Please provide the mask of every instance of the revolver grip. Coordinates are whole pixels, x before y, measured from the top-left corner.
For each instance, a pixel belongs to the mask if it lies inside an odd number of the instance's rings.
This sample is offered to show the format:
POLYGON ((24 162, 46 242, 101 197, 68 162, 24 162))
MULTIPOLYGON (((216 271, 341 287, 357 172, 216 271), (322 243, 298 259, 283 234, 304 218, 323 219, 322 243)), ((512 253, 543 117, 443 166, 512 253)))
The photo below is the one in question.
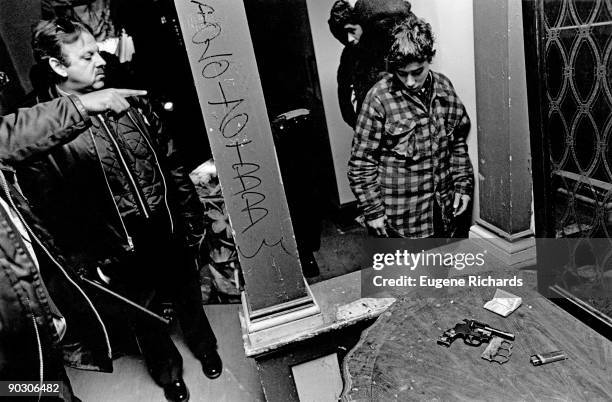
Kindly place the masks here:
POLYGON ((450 347, 452 340, 449 340, 449 338, 444 336, 440 336, 437 341, 438 344, 443 346, 450 347))
POLYGON ((437 344, 447 347, 450 347, 455 338, 454 334, 450 333, 448 332, 450 331, 446 331, 437 339, 437 344))

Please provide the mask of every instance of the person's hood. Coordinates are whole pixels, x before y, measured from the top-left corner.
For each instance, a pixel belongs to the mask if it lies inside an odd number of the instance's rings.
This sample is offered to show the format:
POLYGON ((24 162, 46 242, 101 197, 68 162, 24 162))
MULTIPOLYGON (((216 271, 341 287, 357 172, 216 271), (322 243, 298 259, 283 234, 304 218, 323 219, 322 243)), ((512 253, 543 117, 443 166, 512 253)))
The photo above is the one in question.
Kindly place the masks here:
POLYGON ((348 38, 343 28, 340 28, 334 25, 331 21, 332 20, 328 20, 329 27, 330 31, 334 37, 335 38, 343 45, 345 46, 349 45, 348 40, 348 38))
POLYGON ((328 20, 329 29, 333 36, 346 47, 348 44, 348 38, 343 26, 347 23, 356 23, 354 16, 354 2, 352 5, 350 0, 336 0, 332 6, 330 13, 330 17, 328 20))
POLYGON ((358 0, 355 5, 354 14, 358 23, 361 24, 365 32, 368 26, 374 24, 378 21, 385 19, 400 19, 409 15, 411 11, 411 3, 406 0, 358 0))

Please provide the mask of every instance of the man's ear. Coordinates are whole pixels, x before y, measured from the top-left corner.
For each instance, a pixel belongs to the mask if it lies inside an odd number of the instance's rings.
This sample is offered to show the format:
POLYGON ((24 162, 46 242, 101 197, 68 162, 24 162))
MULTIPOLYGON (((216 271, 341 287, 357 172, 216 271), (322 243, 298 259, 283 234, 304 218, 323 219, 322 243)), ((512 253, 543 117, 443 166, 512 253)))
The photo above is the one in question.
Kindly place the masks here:
POLYGON ((66 78, 68 75, 66 68, 62 62, 56 58, 52 57, 48 59, 49 64, 52 70, 60 76, 64 78, 66 78))

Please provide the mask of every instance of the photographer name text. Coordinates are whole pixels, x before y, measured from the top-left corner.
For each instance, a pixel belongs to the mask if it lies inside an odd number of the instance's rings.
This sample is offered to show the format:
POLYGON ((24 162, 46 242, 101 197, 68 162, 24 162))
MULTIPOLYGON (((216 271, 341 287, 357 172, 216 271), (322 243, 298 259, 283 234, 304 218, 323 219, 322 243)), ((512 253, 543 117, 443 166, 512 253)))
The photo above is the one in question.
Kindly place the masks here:
POLYGON ((523 279, 516 276, 509 278, 495 278, 491 276, 470 275, 465 278, 434 278, 426 275, 422 275, 418 277, 412 277, 405 275, 394 278, 386 278, 381 275, 377 275, 372 278, 372 282, 375 287, 426 287, 439 289, 449 287, 522 287, 523 285, 523 279))

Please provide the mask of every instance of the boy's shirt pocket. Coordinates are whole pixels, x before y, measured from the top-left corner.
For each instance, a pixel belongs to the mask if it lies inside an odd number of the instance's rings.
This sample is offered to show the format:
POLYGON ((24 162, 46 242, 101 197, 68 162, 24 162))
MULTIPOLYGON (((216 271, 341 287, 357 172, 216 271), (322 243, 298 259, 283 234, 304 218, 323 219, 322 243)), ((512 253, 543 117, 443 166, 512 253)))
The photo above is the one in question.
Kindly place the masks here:
POLYGON ((385 125, 385 130, 382 141, 382 145, 383 151, 405 159, 414 157, 417 152, 417 123, 412 120, 403 120, 405 121, 390 122, 385 125))

